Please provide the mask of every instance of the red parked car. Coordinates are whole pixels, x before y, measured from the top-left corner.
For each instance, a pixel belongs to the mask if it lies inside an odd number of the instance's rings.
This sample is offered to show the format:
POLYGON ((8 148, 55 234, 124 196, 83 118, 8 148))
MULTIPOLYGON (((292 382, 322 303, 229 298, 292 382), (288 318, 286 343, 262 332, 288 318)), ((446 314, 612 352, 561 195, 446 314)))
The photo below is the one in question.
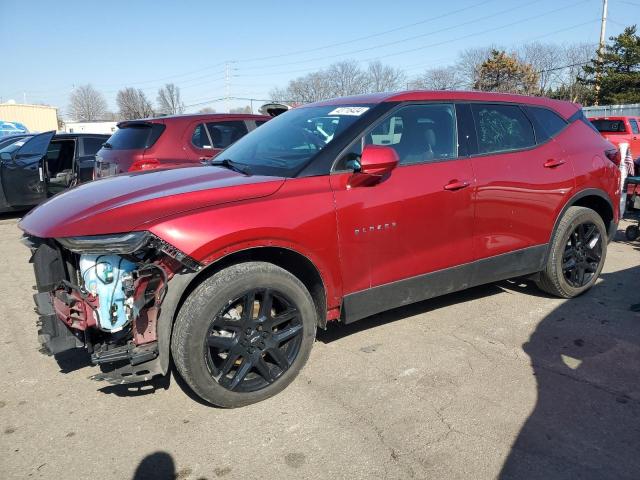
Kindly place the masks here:
POLYGON ((293 380, 307 360, 317 331, 333 321, 347 324, 388 309, 481 284, 519 276, 532 277, 544 291, 568 299, 593 286, 604 264, 608 243, 617 228, 620 178, 618 151, 597 133, 575 104, 542 98, 474 92, 411 92, 342 98, 303 106, 280 115, 231 146, 210 165, 117 176, 81 186, 53 198, 27 215, 19 224, 32 251, 38 291, 35 298, 41 321, 40 340, 51 354, 73 347, 85 348, 110 382, 133 382, 166 373, 171 355, 182 378, 206 401, 226 408, 246 405, 275 395, 293 380))
POLYGON ((116 131, 104 144, 101 150, 97 153, 94 178, 99 178, 116 175, 124 172, 160 168, 169 168, 197 163, 211 158, 246 134, 271 118, 270 116, 242 114, 195 114, 171 116, 120 122, 116 131))

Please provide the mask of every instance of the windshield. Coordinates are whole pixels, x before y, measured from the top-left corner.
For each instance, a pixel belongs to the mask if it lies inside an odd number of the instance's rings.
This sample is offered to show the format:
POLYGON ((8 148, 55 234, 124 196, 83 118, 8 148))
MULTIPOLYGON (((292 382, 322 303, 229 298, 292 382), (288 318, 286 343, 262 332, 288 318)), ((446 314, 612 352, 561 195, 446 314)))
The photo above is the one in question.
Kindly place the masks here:
POLYGON ((325 147, 370 108, 370 105, 344 106, 334 106, 304 107, 293 109, 276 117, 247 135, 215 157, 215 161, 227 160, 246 166, 251 174, 291 177, 297 173, 325 147))

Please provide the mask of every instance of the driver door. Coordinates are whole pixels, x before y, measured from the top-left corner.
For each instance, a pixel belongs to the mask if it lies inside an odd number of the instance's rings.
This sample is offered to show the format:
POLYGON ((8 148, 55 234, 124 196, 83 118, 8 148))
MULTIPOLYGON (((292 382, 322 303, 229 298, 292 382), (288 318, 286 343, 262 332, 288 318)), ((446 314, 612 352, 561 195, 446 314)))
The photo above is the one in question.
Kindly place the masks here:
POLYGON ((36 205, 47 198, 47 192, 44 163, 49 144, 55 133, 51 131, 34 136, 26 142, 13 154, 12 159, 3 159, 0 172, 3 190, 8 205, 15 207, 36 205))

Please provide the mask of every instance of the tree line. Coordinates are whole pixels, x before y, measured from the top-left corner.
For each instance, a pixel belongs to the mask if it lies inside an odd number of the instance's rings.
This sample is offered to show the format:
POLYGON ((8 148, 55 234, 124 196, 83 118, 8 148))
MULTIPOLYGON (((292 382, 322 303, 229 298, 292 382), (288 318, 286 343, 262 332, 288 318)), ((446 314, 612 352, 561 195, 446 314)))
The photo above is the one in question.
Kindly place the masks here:
POLYGON ((109 112, 104 95, 89 84, 75 87, 70 96, 69 107, 69 114, 78 121, 115 120, 130 120, 150 117, 156 115, 170 115, 183 113, 185 109, 184 103, 181 98, 180 89, 174 83, 168 83, 159 89, 155 105, 149 100, 143 90, 130 87, 125 87, 117 92, 116 97, 117 113, 109 112))
MULTIPOLYGON (((403 70, 375 61, 363 66, 355 60, 341 61, 289 81, 286 86, 272 89, 269 94, 273 101, 301 104, 337 97, 368 93, 414 89, 447 90, 467 89, 546 96, 591 105, 597 100, 602 104, 640 103, 640 38, 635 25, 626 28, 620 35, 610 37, 600 57, 594 44, 583 43, 564 45, 536 42, 525 44, 515 49, 509 50, 497 45, 466 49, 459 54, 455 62, 449 66, 429 68, 412 78, 403 70), (597 95, 596 83, 600 87, 597 95)), ((129 87, 119 90, 116 95, 117 113, 109 113, 104 96, 89 84, 75 88, 70 97, 69 114, 77 120, 84 121, 112 119, 127 120, 152 116, 184 113, 185 107, 177 85, 170 83, 159 89, 155 105, 149 100, 143 90, 129 87)), ((249 106, 232 109, 232 113, 250 113, 249 106)), ((216 112, 211 107, 205 107, 200 111, 206 114, 216 112)))

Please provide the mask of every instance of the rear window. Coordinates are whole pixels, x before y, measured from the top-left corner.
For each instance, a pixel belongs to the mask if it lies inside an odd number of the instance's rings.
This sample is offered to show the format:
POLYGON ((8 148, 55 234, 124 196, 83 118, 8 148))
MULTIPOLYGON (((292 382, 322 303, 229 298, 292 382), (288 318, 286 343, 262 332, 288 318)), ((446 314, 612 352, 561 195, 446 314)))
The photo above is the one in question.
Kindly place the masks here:
POLYGON ((139 124, 125 125, 117 130, 107 141, 108 147, 115 150, 145 149, 151 147, 159 138, 165 128, 164 124, 153 123, 151 124, 139 124))
POLYGON ((624 121, 618 120, 594 119, 596 120, 590 120, 591 122, 598 131, 604 133, 623 133, 626 131, 624 121))
POLYGON ((91 137, 87 138, 83 138, 83 155, 87 156, 91 155, 95 155, 102 146, 105 140, 101 138, 96 138, 91 137))

